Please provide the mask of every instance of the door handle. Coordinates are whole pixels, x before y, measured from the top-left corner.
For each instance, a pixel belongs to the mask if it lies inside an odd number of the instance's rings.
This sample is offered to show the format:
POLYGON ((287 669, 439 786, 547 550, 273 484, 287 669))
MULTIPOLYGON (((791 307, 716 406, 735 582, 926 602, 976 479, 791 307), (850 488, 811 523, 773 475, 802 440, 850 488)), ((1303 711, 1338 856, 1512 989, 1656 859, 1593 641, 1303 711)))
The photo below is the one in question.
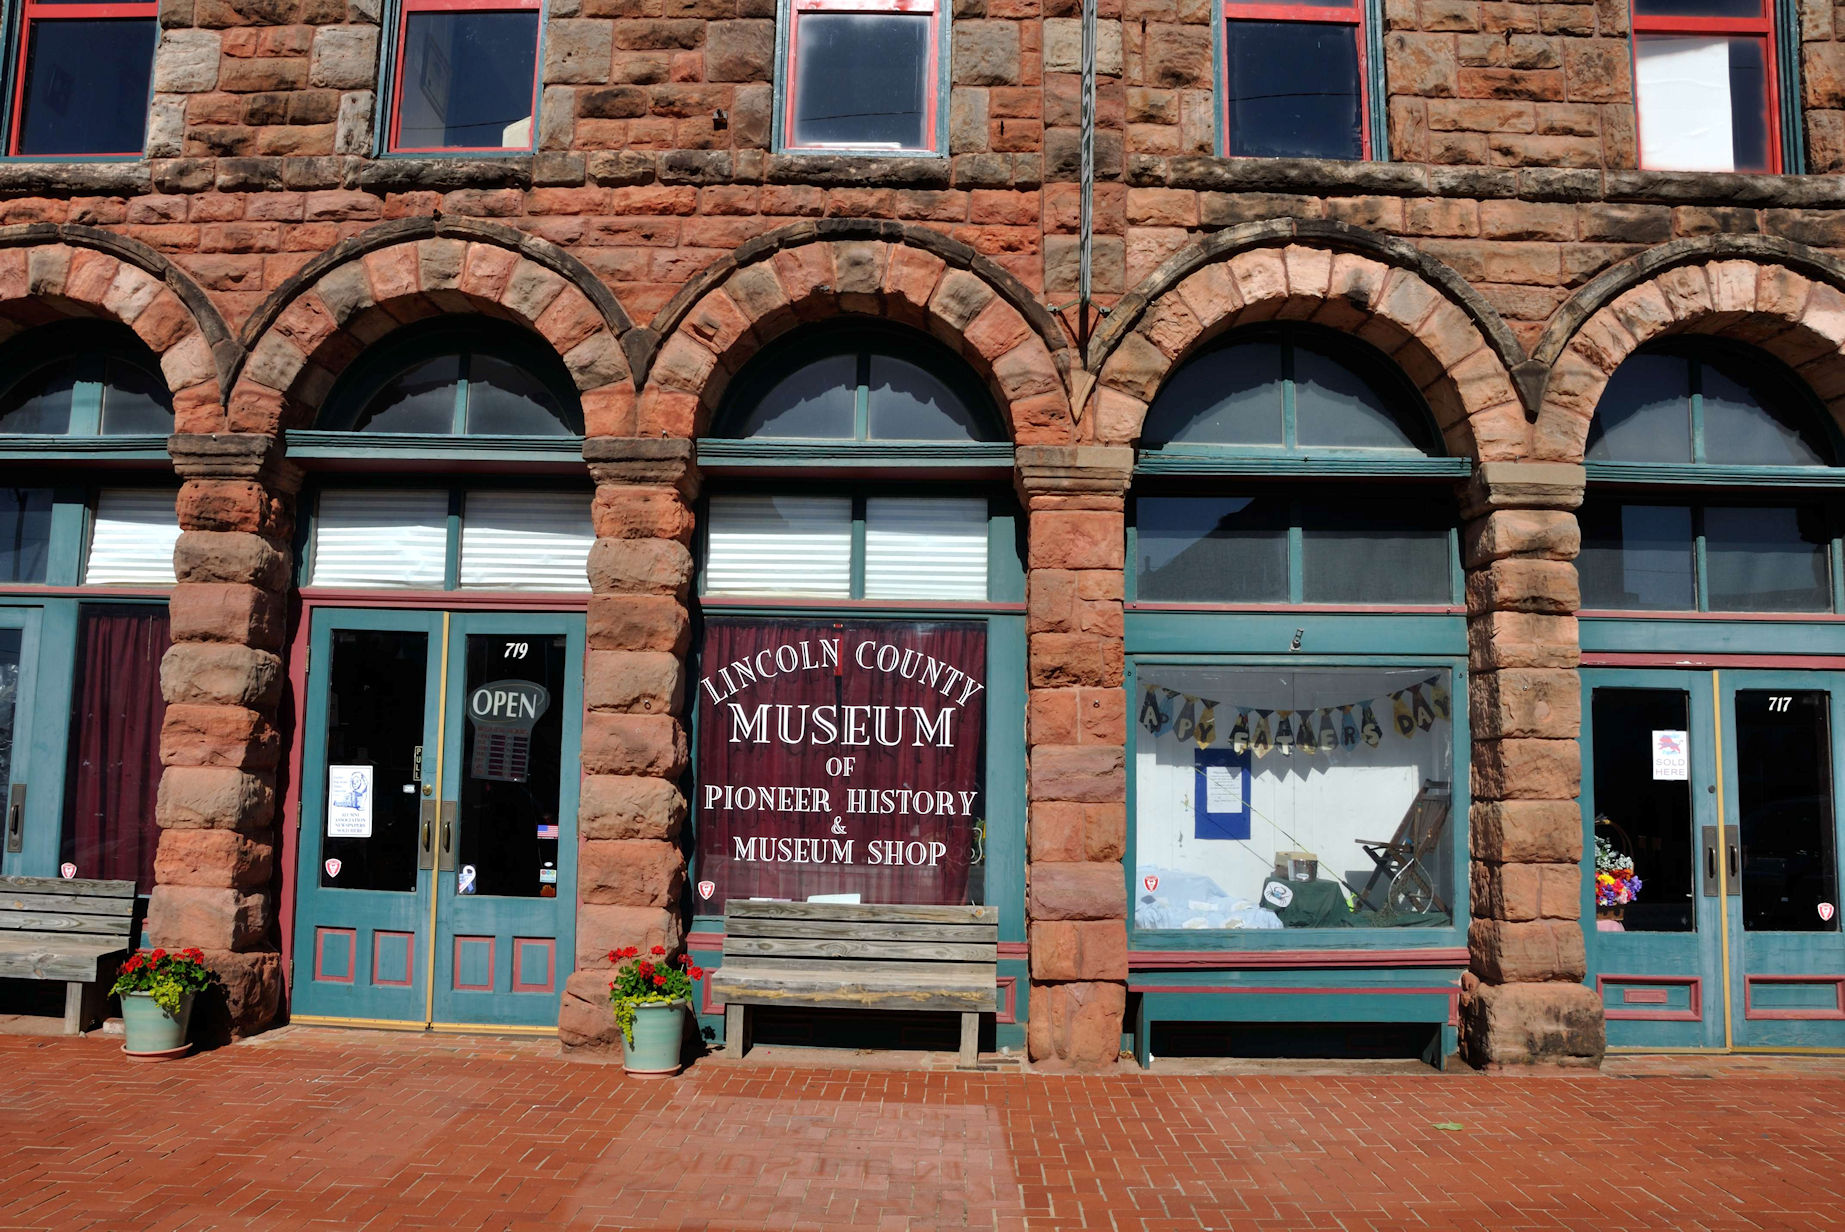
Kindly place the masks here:
POLYGON ((1739 844, 1734 841, 1727 843, 1728 883, 1728 890, 1730 895, 1740 895, 1740 865, 1739 844))
POLYGON ((1718 832, 1716 826, 1704 826, 1701 832, 1704 865, 1702 883, 1702 897, 1717 897, 1719 893, 1718 832))
POLYGON ((16 783, 11 786, 7 813, 5 850, 9 853, 20 853, 23 849, 23 811, 27 788, 26 783, 16 783))
POLYGON ((437 868, 442 871, 450 871, 456 868, 454 837, 457 803, 451 800, 445 800, 440 803, 440 835, 437 856, 437 868))
POLYGON ((435 866, 435 849, 434 842, 439 806, 439 802, 432 798, 423 800, 421 806, 418 864, 419 870, 432 870, 435 866))

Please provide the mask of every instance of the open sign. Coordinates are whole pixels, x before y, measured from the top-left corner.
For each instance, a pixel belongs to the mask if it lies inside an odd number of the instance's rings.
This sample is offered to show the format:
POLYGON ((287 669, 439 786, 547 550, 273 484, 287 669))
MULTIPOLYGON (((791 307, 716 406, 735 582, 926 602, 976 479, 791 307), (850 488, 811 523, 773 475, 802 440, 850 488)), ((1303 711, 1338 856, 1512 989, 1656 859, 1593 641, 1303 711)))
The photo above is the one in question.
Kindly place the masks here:
POLYGON ((542 684, 521 680, 502 680, 479 686, 470 694, 468 704, 470 716, 479 724, 530 729, 549 710, 550 694, 542 684))

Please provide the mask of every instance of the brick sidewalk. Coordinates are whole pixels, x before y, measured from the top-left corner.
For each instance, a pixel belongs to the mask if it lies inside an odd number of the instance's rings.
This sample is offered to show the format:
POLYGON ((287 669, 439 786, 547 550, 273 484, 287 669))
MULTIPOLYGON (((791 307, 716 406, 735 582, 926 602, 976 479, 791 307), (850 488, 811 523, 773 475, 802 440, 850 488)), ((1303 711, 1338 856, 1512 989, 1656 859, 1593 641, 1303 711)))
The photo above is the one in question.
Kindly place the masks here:
POLYGON ((563 1062, 552 1043, 293 1030, 177 1064, 141 1067, 122 1060, 115 1041, 0 1037, 0 1228, 517 1229, 1062 1229, 1441 1230, 1820 1229, 1845 1227, 1845 1062, 1677 1059, 1616 1062, 1602 1076, 1252 1075, 1070 1077, 705 1064, 673 1083, 627 1081, 616 1067, 563 1062))

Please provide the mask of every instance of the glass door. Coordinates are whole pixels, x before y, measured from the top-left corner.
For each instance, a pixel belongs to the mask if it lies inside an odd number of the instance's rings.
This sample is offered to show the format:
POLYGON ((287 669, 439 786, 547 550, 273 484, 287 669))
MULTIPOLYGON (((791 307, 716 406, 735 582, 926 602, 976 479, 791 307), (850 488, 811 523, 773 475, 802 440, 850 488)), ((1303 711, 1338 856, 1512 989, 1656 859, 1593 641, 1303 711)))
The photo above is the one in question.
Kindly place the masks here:
MULTIPOLYGON (((0 805, 4 810, 0 824, 0 871, 13 875, 44 876, 57 875, 62 796, 60 788, 65 734, 62 723, 44 725, 56 730, 43 731, 34 722, 34 711, 63 714, 37 705, 43 610, 37 607, 0 607, 0 805), (42 764, 47 770, 38 794, 31 792, 34 769, 42 764)), ((68 703, 68 683, 65 679, 61 695, 52 701, 68 703)))

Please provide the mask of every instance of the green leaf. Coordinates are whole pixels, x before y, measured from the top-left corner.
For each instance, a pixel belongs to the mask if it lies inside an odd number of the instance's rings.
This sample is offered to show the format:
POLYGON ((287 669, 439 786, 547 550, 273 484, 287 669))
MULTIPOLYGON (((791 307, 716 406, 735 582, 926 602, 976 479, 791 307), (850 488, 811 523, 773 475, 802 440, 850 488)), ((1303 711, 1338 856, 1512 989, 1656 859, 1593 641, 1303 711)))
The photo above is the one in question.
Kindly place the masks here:
POLYGON ((1438 1122, 1433 1124, 1434 1129, 1450 1132, 1460 1132, 1465 1128, 1460 1122, 1438 1122))

